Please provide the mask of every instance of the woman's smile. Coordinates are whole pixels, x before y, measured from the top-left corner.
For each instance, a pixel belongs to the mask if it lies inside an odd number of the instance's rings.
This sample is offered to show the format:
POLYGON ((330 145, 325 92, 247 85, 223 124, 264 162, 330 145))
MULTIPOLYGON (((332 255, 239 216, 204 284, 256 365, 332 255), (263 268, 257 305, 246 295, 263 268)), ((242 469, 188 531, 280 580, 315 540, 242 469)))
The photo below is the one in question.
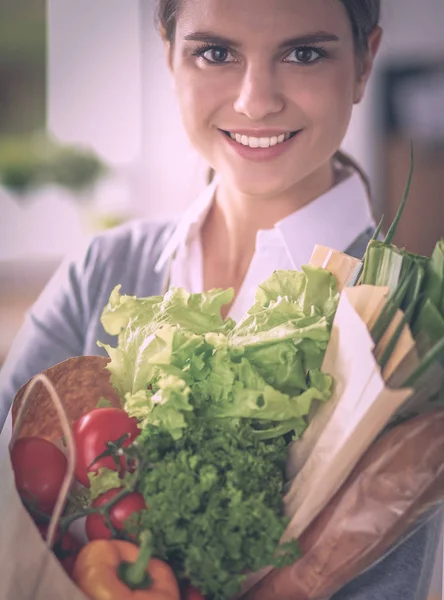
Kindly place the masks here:
POLYGON ((293 140, 303 132, 300 130, 283 132, 266 130, 258 131, 239 130, 231 131, 219 129, 218 131, 223 135, 223 138, 230 148, 230 152, 234 151, 243 159, 254 161, 263 161, 275 159, 290 149, 293 140))

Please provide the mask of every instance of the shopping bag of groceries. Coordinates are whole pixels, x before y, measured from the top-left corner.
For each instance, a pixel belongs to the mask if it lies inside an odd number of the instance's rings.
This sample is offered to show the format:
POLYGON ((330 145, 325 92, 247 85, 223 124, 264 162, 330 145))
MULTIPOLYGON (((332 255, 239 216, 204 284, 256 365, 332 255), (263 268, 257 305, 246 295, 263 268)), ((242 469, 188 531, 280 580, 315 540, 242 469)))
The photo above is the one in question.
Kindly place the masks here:
MULTIPOLYGON (((291 566, 273 570, 248 592, 246 598, 287 598, 295 600, 305 598, 320 599, 327 598, 377 560, 416 523, 429 514, 442 498, 444 487, 444 468, 442 458, 444 447, 444 411, 435 411, 415 418, 393 428, 378 439, 364 455, 346 481, 299 538, 303 556, 291 566)), ((45 544, 35 524, 23 505, 15 488, 10 460, 2 466, 2 507, 7 507, 8 519, 2 531, 1 547, 2 552, 1 595, 6 598, 85 598, 45 544)), ((94 357, 68 360, 55 367, 58 392, 61 398, 70 397, 65 410, 69 416, 72 405, 75 418, 94 408, 102 397, 112 397, 105 367, 107 360, 94 357), (103 379, 103 387, 77 386, 73 394, 72 380, 83 381, 89 379, 103 379), (64 395, 64 384, 69 386, 64 395)), ((65 434, 58 422, 51 418, 53 430, 40 418, 40 428, 34 418, 26 419, 26 411, 21 430, 27 435, 40 436, 43 432, 56 443, 65 434)), ((39 382, 32 405, 37 397, 41 407, 48 407, 49 394, 39 382)), ((22 393, 15 404, 20 409, 23 399, 22 393)), ((46 374, 51 377, 51 368, 46 374)))

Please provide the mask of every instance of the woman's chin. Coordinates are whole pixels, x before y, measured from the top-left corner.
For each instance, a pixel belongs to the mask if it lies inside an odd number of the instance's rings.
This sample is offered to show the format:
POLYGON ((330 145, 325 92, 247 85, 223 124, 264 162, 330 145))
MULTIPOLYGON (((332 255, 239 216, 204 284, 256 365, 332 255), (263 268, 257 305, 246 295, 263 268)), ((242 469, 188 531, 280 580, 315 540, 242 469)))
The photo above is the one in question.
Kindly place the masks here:
POLYGON ((291 177, 286 178, 282 172, 273 172, 268 169, 255 168, 254 172, 248 173, 246 168, 240 172, 230 172, 227 177, 223 177, 229 184, 232 189, 238 194, 249 197, 268 198, 276 197, 283 194, 295 184, 294 172, 291 177))

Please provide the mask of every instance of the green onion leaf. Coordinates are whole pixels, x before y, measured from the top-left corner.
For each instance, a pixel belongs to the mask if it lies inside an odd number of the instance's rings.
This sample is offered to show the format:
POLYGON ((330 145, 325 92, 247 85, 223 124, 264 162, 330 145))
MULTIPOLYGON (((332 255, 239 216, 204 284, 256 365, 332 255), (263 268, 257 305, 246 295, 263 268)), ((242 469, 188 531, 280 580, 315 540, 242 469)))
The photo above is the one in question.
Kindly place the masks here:
POLYGON ((401 387, 413 387, 420 377, 429 370, 429 369, 436 361, 444 359, 444 337, 440 341, 427 352, 420 362, 418 366, 415 370, 405 381, 401 387))
POLYGON ((411 271, 409 274, 404 280, 388 298, 378 318, 372 328, 371 335, 376 344, 378 344, 388 327, 397 311, 400 307, 404 299, 414 275, 414 271, 411 271))
MULTIPOLYGON (((367 248, 362 259, 358 265, 353 275, 347 284, 348 287, 353 287, 362 283, 362 279, 361 276, 363 271, 365 258, 366 260, 368 245, 367 248)), ((383 224, 384 216, 382 216, 380 221, 369 243, 378 239, 383 224)))
POLYGON ((410 168, 406 187, 402 201, 398 209, 396 216, 387 233, 384 242, 389 245, 392 241, 403 213, 409 193, 410 189, 411 183, 414 167, 414 161, 413 144, 414 143, 410 142, 410 154, 411 158, 410 163, 410 168))

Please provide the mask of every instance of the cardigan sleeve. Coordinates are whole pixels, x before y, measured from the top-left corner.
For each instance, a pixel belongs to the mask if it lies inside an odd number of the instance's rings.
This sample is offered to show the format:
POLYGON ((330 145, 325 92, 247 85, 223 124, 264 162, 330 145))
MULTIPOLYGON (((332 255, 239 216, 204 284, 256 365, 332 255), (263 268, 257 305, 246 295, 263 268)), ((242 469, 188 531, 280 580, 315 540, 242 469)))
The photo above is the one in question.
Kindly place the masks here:
POLYGON ((112 289, 120 283, 123 294, 146 296, 159 294, 163 273, 155 273, 154 267, 171 229, 171 222, 134 221, 93 237, 77 255, 64 261, 35 303, 26 314, 23 324, 0 372, 0 430, 4 424, 12 402, 18 390, 36 374, 70 357, 106 353, 96 345, 98 340, 111 344, 116 339, 106 334, 100 322, 100 316, 109 299, 112 289))
POLYGON ((93 243, 79 258, 67 259, 58 269, 40 296, 26 314, 21 328, 15 339, 0 373, 0 429, 4 422, 16 393, 34 375, 70 357, 82 355, 84 345, 86 317, 88 309, 88 289, 96 267, 93 263, 96 259, 93 243))

